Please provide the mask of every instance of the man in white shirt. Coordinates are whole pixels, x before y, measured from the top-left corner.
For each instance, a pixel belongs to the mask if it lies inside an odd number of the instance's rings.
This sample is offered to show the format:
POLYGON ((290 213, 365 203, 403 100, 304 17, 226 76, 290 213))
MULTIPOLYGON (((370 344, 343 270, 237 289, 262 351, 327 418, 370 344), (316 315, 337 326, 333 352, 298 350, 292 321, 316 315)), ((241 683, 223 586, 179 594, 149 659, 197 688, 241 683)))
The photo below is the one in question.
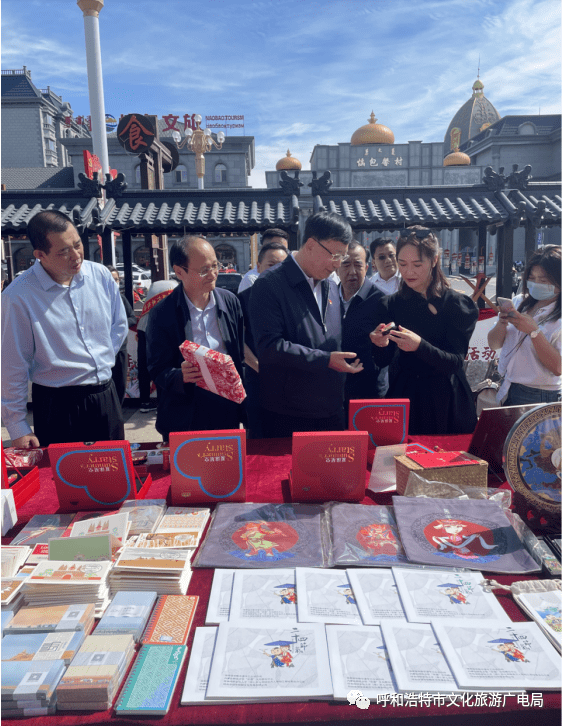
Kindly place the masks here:
POLYGON ((376 272, 372 275, 371 279, 374 285, 385 295, 389 295, 398 291, 400 285, 401 279, 397 264, 395 244, 391 238, 385 238, 381 237, 375 239, 370 246, 370 250, 373 261, 373 267, 376 272))
MULTIPOLYGON (((263 233, 261 239, 262 248, 266 245, 273 243, 277 243, 281 244, 288 249, 289 237, 288 233, 278 228, 270 228, 263 233)), ((247 272, 242 279, 239 285, 238 294, 251 287, 260 274, 260 271, 257 264, 256 266, 247 272)))

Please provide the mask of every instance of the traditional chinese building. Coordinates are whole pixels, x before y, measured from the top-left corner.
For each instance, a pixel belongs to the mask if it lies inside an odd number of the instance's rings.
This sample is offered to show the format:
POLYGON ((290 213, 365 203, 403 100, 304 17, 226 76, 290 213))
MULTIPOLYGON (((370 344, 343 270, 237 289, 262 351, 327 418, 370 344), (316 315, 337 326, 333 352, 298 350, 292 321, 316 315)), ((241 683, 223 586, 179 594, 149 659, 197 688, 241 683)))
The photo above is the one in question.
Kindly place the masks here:
MULTIPOLYGON (((20 70, 1 70, 1 81, 2 141, 1 156, 2 169, 29 169, 67 167, 70 163, 67 151, 61 143, 63 139, 76 137, 89 138, 90 132, 85 119, 73 119, 71 106, 49 88, 38 90, 31 78, 31 72, 25 66, 20 70)), ((51 178, 43 172, 41 183, 51 178)))

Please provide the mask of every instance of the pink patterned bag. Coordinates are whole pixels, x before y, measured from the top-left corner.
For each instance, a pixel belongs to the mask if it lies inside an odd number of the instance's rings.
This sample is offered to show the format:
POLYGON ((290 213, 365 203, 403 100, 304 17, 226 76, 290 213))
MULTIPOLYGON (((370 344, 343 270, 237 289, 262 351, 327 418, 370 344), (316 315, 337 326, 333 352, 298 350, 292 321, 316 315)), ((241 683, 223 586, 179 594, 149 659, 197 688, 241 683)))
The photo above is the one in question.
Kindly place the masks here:
POLYGON ((186 361, 199 367, 204 379, 198 386, 237 403, 242 403, 246 396, 242 381, 231 357, 193 342, 186 340, 180 347, 180 351, 186 361))

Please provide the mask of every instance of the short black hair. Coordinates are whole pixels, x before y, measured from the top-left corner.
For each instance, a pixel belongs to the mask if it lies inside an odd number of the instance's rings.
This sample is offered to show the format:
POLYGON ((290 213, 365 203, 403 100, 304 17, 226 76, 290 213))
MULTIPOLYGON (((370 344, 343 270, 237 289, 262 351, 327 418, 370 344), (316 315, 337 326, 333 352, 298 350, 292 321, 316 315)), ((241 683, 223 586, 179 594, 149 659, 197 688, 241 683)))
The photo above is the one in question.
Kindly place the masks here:
POLYGON ((204 237, 197 235, 188 235, 173 243, 169 251, 169 260, 172 267, 176 265, 180 267, 188 267, 189 257, 189 249, 193 243, 199 240, 207 241, 204 237))
POLYGON ((337 214, 328 212, 320 212, 308 217, 304 228, 303 245, 311 237, 321 241, 324 240, 335 240, 340 242, 345 245, 349 245, 353 238, 353 234, 352 229, 348 221, 343 217, 337 214))
POLYGON ((354 239, 350 243, 348 247, 348 254, 354 250, 358 248, 364 249, 365 253, 365 262, 367 265, 370 261, 371 256, 369 250, 362 245, 361 243, 354 239))
POLYGON ((271 250, 280 250, 284 252, 288 255, 289 253, 288 249, 282 244, 278 242, 272 242, 264 245, 260 250, 258 256, 258 264, 261 264, 266 253, 271 250))
POLYGON ((276 238, 274 237, 279 237, 289 241, 290 237, 287 232, 279 228, 269 228, 263 232, 261 236, 262 244, 264 244, 266 240, 276 238))
POLYGON ((105 266, 111 273, 116 272, 118 272, 115 266, 114 266, 110 264, 106 264, 105 266))
POLYGON ((51 243, 48 239, 48 234, 52 233, 59 234, 63 234, 72 223, 68 216, 56 210, 40 211, 32 217, 27 226, 27 234, 34 250, 39 250, 48 253, 51 247, 51 243))
POLYGON ((373 240, 370 245, 370 251, 372 256, 374 257, 377 248, 381 246, 385 246, 390 243, 396 249, 396 245, 393 239, 391 238, 378 237, 373 240))

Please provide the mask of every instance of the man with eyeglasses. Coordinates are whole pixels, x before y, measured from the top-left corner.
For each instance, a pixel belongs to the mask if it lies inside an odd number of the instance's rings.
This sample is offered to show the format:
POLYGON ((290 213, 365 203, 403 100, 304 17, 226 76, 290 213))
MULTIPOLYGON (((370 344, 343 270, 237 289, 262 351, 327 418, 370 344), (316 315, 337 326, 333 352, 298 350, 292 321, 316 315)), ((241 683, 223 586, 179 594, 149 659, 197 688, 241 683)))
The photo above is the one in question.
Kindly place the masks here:
POLYGON ((111 373, 118 352, 127 335, 127 319, 118 288, 107 268, 84 259, 84 250, 79 233, 66 215, 54 210, 37 213, 29 222, 27 229, 36 262, 2 293, 2 417, 15 448, 28 448, 80 441, 119 440, 124 438, 123 415, 111 373), (26 421, 28 390, 28 380, 32 380, 32 396, 34 433, 26 421))
POLYGON ((352 239, 352 231, 348 222, 338 215, 322 212, 309 217, 305 226, 302 246, 281 264, 262 274, 254 284, 249 305, 249 313, 260 371, 260 399, 264 437, 290 437, 294 431, 321 431, 340 430, 344 429, 343 392, 346 373, 355 374, 364 369, 355 352, 341 351, 341 310, 338 288, 329 277, 347 258, 347 248, 352 239))
POLYGON ((150 311, 146 332, 148 370, 157 388, 158 399, 156 428, 167 442, 170 431, 208 430, 238 428, 244 407, 195 385, 203 379, 199 368, 184 361, 178 348, 186 339, 231 356, 241 377, 244 346, 244 328, 241 306, 235 294, 215 286, 220 266, 213 247, 205 239, 195 236, 187 236, 172 245, 169 255, 171 265, 180 284, 150 311))
POLYGON ((394 241, 390 238, 378 237, 370 244, 370 250, 373 261, 373 266, 375 271, 371 278, 375 286, 385 295, 389 295, 397 292, 401 281, 401 277, 398 268, 394 241))
POLYGON ((342 349, 356 352, 364 367, 364 371, 352 376, 347 376, 345 387, 345 405, 347 410, 350 399, 383 398, 386 392, 385 378, 380 376, 381 369, 375 366, 372 355, 372 345, 364 324, 363 317, 366 302, 370 300, 369 309, 370 316, 376 301, 382 299, 383 294, 366 275, 370 260, 370 252, 354 240, 348 246, 348 257, 341 265, 337 272, 340 279, 339 291, 342 310, 342 349))

